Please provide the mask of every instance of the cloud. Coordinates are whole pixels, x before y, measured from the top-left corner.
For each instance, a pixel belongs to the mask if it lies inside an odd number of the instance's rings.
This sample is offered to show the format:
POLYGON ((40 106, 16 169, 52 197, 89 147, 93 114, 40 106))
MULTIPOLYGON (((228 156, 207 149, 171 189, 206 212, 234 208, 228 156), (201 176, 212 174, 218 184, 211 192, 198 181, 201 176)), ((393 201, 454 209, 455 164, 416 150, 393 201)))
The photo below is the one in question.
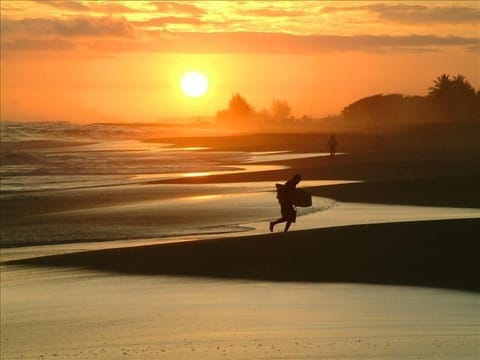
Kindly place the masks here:
POLYGON ((194 5, 185 3, 159 1, 161 2, 152 2, 151 4, 155 6, 157 10, 161 12, 166 13, 184 14, 194 16, 199 16, 204 15, 206 11, 194 5))
POLYGON ((67 40, 61 39, 48 39, 44 40, 38 39, 28 39, 23 38, 19 39, 14 39, 16 40, 2 42, 2 50, 6 52, 37 51, 70 51, 75 49, 75 44, 67 40))
POLYGON ((12 35, 47 36, 77 37, 90 36, 95 37, 102 36, 123 37, 132 38, 135 34, 135 30, 131 24, 124 19, 116 19, 109 17, 79 17, 66 20, 58 19, 47 19, 43 18, 14 20, 4 19, 2 22, 2 32, 12 35))
POLYGON ((106 3, 102 3, 94 1, 89 1, 88 3, 84 3, 76 1, 66 0, 33 0, 35 2, 46 6, 53 7, 61 11, 65 10, 73 12, 92 12, 108 14, 121 13, 131 13, 144 12, 144 10, 140 10, 132 8, 122 4, 112 1, 106 3))
POLYGON ((308 13, 304 12, 306 11, 298 10, 281 9, 275 8, 262 8, 258 9, 241 9, 237 12, 242 15, 253 16, 265 17, 269 18, 274 17, 293 17, 304 16, 308 13))
POLYGON ((477 43, 467 47, 467 50, 474 53, 480 53, 480 42, 477 42, 477 43))
MULTIPOLYGON (((462 47, 467 50, 478 43, 478 39, 451 36, 444 37, 417 35, 395 36, 378 36, 368 35, 348 36, 326 35, 310 35, 306 36, 278 33, 232 32, 228 33, 170 32, 166 31, 151 31, 152 40, 125 43, 122 47, 117 41, 114 47, 109 47, 110 50, 119 51, 140 51, 165 53, 236 54, 289 54, 356 51, 371 52, 409 52, 414 53, 439 51, 453 47, 462 47)), ((109 45, 104 42, 102 46, 97 43, 97 50, 109 45)))
MULTIPOLYGON (((137 37, 131 36, 133 25, 122 22, 112 24, 110 17, 101 19, 78 19, 66 22, 42 19, 20 20, 6 26, 10 31, 17 26, 22 30, 14 29, 16 36, 2 36, 2 50, 15 51, 44 50, 71 50, 78 48, 106 53, 115 52, 197 53, 206 54, 218 53, 242 54, 289 54, 355 51, 372 52, 414 52, 439 51, 455 47, 470 50, 478 47, 478 38, 453 36, 415 35, 390 36, 384 35, 355 35, 351 36, 331 35, 298 35, 268 32, 174 32, 162 30, 146 30, 137 37)), ((181 23, 198 20, 185 18, 166 17, 153 19, 143 23, 159 26, 175 22, 181 23)))
POLYGON ((436 48, 456 46, 472 46, 479 42, 476 38, 426 36, 422 35, 388 36, 361 35, 353 36, 323 35, 310 35, 304 36, 279 33, 267 33, 236 32, 232 33, 173 33, 171 38, 166 37, 160 40, 165 49, 190 52, 211 53, 219 52, 234 53, 312 53, 326 51, 367 51, 372 52, 404 50, 417 51, 432 50, 436 48))
MULTIPOLYGON (((269 53, 282 54, 313 53, 340 51, 387 52, 415 52, 438 51, 442 49, 453 47, 463 47, 470 51, 478 46, 478 39, 453 36, 444 37, 419 35, 397 36, 385 36, 363 35, 354 36, 318 35, 301 36, 288 34, 239 32, 229 33, 212 33, 151 31, 149 40, 127 39, 117 41, 77 42, 80 47, 106 52, 127 52, 132 51, 174 53, 226 54, 265 54, 269 53)), ((76 47, 66 42, 50 42, 43 40, 30 40, 24 39, 2 44, 3 48, 14 51, 26 50, 41 50, 42 46, 47 50, 70 50, 76 47)))
POLYGON ((58 0, 56 1, 52 0, 48 1, 42 0, 32 0, 36 3, 60 9, 78 11, 90 11, 90 10, 89 6, 77 1, 63 0, 58 0))
POLYGON ((369 11, 375 13, 381 19, 398 23, 408 24, 429 23, 460 24, 479 23, 480 19, 480 8, 464 7, 433 7, 422 5, 394 4, 377 3, 367 5, 336 7, 324 7, 321 12, 328 13, 355 11, 369 11))
POLYGON ((399 5, 371 4, 368 9, 379 14, 381 18, 395 22, 408 23, 464 23, 480 23, 480 9, 465 7, 430 7, 418 5, 414 6, 408 5, 399 5))
POLYGON ((180 24, 195 25, 195 26, 204 24, 204 22, 197 18, 191 18, 171 16, 164 16, 166 17, 161 17, 149 19, 150 20, 132 22, 138 26, 152 26, 163 27, 170 24, 180 24))

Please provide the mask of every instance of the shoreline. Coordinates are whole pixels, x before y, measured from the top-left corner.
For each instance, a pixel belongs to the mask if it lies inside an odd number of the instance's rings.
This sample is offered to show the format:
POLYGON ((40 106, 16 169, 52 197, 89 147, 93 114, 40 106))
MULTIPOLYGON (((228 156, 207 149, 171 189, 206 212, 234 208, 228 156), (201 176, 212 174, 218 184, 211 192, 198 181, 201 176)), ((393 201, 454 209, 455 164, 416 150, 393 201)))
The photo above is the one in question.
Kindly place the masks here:
MULTIPOLYGON (((261 217, 272 218, 278 216, 278 205, 270 188, 274 184, 275 175, 266 173, 270 180, 263 180, 259 182, 243 183, 239 181, 242 174, 214 175, 195 179, 198 183, 184 184, 165 182, 159 182, 155 185, 147 183, 126 187, 113 188, 109 190, 95 189, 88 192, 55 192, 55 196, 8 200, 3 201, 2 225, 13 226, 17 221, 15 217, 21 214, 34 226, 36 219, 39 215, 46 221, 64 218, 75 226, 76 219, 86 218, 94 225, 98 216, 105 221, 115 222, 123 218, 133 226, 139 226, 140 233, 132 237, 133 228, 121 236, 112 232, 106 233, 100 238, 84 238, 87 240, 69 239, 50 241, 6 243, 1 245, 0 249, 30 246, 116 241, 117 240, 159 239, 172 237, 232 232, 256 221, 255 213, 248 214, 249 201, 268 210, 261 217), (184 228, 179 225, 181 231, 161 233, 162 223, 158 223, 163 213, 170 218, 173 214, 164 211, 164 207, 175 207, 178 201, 185 205, 189 202, 193 208, 188 211, 199 214, 218 203, 242 201, 245 210, 235 209, 237 214, 228 221, 184 228), (145 227, 142 235, 142 223, 157 221, 157 233, 148 235, 152 231, 145 227), (34 206, 42 201, 42 208, 34 206)), ((298 186, 315 196, 330 201, 349 203, 363 203, 393 205, 480 209, 480 196, 477 185, 480 181, 480 173, 472 173, 464 175, 437 176, 400 180, 353 181, 345 180, 333 185, 326 182, 319 187, 316 180, 306 180, 298 186)), ((7 226, 3 228, 2 235, 7 236, 7 226)), ((189 219, 181 214, 184 222, 189 219)))

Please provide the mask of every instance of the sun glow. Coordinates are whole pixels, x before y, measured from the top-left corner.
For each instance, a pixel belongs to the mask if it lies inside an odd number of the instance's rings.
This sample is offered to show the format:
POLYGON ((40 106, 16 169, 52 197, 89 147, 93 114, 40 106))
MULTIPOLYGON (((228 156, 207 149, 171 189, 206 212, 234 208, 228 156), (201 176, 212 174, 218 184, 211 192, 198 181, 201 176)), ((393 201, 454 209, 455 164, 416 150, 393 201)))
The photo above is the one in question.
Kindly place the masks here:
POLYGON ((182 76, 181 83, 181 88, 184 94, 190 97, 199 97, 205 94, 208 89, 208 81, 205 75, 199 72, 189 72, 182 76))

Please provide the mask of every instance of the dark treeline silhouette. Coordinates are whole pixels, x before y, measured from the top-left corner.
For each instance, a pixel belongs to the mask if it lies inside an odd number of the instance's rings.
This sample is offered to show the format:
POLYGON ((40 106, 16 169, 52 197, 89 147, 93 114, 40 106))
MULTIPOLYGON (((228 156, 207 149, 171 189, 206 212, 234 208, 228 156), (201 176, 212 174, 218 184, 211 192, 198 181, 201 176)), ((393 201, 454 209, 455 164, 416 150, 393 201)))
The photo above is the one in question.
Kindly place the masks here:
POLYGON ((458 75, 451 78, 448 74, 443 74, 436 79, 433 86, 429 88, 429 93, 428 98, 432 100, 432 107, 437 116, 443 120, 479 120, 480 116, 480 89, 476 92, 463 75, 458 75))
POLYGON ((452 78, 444 73, 436 79, 433 86, 429 88, 429 93, 425 96, 407 96, 400 94, 375 95, 363 98, 349 105, 343 109, 342 114, 346 121, 371 122, 374 126, 383 125, 445 121, 478 121, 480 117, 480 91, 476 92, 463 75, 457 75, 452 78))
POLYGON ((226 109, 219 111, 216 116, 217 124, 228 127, 257 130, 277 128, 292 129, 318 129, 318 127, 327 126, 333 130, 337 128, 369 128, 373 131, 378 132, 380 128, 384 130, 404 125, 441 122, 465 122, 480 123, 480 89, 476 91, 463 75, 452 76, 444 74, 435 79, 426 96, 410 96, 396 93, 390 94, 378 94, 362 98, 345 107, 339 115, 321 119, 314 119, 310 116, 306 115, 300 118, 292 117, 292 109, 286 100, 273 100, 270 108, 258 111, 241 95, 237 93, 233 94, 226 109))
POLYGON ((425 97, 417 96, 405 96, 401 94, 390 94, 386 95, 380 94, 375 95, 363 98, 349 105, 342 110, 342 115, 347 121, 370 122, 374 123, 387 121, 392 123, 405 122, 419 122, 424 121, 431 116, 431 100, 425 97))

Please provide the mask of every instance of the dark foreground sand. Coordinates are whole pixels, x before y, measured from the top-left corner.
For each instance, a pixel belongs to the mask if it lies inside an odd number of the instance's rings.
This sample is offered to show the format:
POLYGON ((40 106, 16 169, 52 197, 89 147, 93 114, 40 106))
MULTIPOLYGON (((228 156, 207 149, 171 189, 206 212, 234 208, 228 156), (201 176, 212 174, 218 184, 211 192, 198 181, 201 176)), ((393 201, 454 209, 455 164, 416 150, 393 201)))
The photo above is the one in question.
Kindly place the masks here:
POLYGON ((474 291, 480 291, 478 272, 480 245, 477 236, 480 232, 480 219, 468 219, 350 226, 235 238, 194 241, 128 248, 112 249, 22 260, 14 264, 56 267, 85 268, 129 274, 151 275, 196 276, 276 281, 315 282, 338 282, 429 286, 474 291))

